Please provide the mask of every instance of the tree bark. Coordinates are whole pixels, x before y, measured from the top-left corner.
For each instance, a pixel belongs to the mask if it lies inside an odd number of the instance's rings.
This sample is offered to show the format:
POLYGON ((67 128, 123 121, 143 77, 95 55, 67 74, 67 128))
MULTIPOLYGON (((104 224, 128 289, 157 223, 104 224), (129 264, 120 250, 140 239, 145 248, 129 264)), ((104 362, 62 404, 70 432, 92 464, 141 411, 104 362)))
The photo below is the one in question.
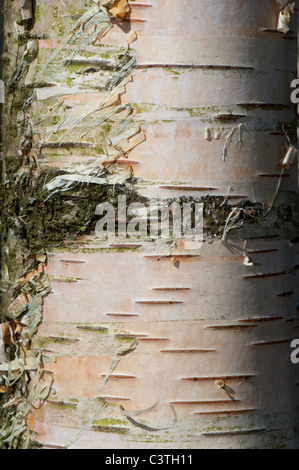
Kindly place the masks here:
MULTIPOLYGON (((102 18, 99 11, 89 11, 94 2, 36 1, 34 16, 19 25, 18 62, 9 82, 12 95, 35 92, 29 106, 16 114, 21 132, 22 167, 33 189, 31 196, 42 205, 43 223, 30 238, 29 250, 47 249, 46 272, 53 290, 44 298, 43 318, 32 346, 55 362, 44 363, 45 374, 54 378, 51 394, 40 409, 31 413, 26 427, 38 433, 37 439, 46 447, 183 449, 204 448, 298 448, 298 367, 290 361, 292 339, 296 338, 298 297, 296 223, 298 192, 298 173, 295 165, 288 167, 282 163, 289 145, 296 145, 296 114, 290 100, 290 85, 296 70, 296 18, 293 14, 289 33, 277 32, 278 16, 284 5, 275 0, 209 0, 145 0, 139 3, 116 2, 115 9, 104 7, 102 18), (200 245, 183 238, 151 243, 148 238, 101 242, 95 235, 73 227, 81 224, 90 201, 94 214, 96 204, 106 200, 115 204, 124 187, 132 202, 176 201, 180 206, 190 200, 204 203, 204 243, 200 245), (130 118, 130 136, 114 146, 113 138, 126 124, 130 118), (105 179, 105 194, 100 184, 88 184, 82 175, 105 179), (82 191, 68 182, 69 175, 81 175, 82 191), (57 211, 57 197, 64 201, 64 212, 57 211), (98 172, 82 173, 94 163, 98 172), (60 224, 68 230, 59 237, 60 224)), ((12 28, 12 20, 6 14, 6 28, 12 28)), ((9 142, 4 138, 9 163, 9 142)))

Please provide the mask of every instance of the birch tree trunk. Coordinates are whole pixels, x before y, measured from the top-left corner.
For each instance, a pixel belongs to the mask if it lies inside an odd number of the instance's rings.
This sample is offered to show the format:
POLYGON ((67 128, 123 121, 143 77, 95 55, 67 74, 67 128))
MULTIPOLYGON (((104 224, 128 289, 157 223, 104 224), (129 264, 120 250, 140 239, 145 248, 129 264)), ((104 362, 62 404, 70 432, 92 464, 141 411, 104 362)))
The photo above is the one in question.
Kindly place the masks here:
MULTIPOLYGON (((15 43, 6 45, 6 54, 18 50, 14 73, 10 73, 8 104, 20 131, 19 160, 21 169, 14 177, 16 193, 24 180, 32 189, 25 205, 20 202, 19 224, 28 240, 31 253, 46 253, 45 271, 53 290, 44 298, 42 318, 28 354, 44 351, 44 376, 54 380, 43 407, 30 413, 26 426, 45 447, 182 449, 200 448, 298 448, 298 367, 290 362, 291 342, 296 337, 298 296, 296 226, 298 175, 296 166, 283 165, 288 145, 296 145, 296 118, 290 99, 290 85, 296 70, 296 18, 293 14, 289 33, 277 32, 279 15, 286 2, 259 0, 150 0, 136 1, 102 2, 102 11, 92 1, 37 0, 32 12, 25 1, 20 22, 14 26, 15 43), (117 196, 126 194, 131 202, 175 201, 181 206, 191 200, 204 203, 204 241, 203 245, 180 238, 153 242, 147 237, 112 242, 99 240, 89 224, 97 204, 107 200, 117 206, 117 196), (16 110, 16 99, 30 101, 16 110)), ((6 42, 17 12, 6 3, 6 42)), ((12 139, 4 136, 7 168, 14 156, 12 139)), ((4 120, 4 133, 10 135, 4 120)))

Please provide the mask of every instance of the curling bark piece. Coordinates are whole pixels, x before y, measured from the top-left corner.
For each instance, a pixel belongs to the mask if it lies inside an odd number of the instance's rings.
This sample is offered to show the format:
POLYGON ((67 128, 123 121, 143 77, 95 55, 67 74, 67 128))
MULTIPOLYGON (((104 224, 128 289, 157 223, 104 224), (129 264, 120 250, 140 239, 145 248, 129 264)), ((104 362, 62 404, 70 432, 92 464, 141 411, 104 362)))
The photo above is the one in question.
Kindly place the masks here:
POLYGON ((221 138, 222 132, 220 128, 215 128, 214 133, 214 138, 215 140, 219 140, 221 138))
POLYGON ((2 328, 0 328, 0 363, 2 363, 7 362, 7 358, 6 354, 4 341, 2 328))
POLYGON ((205 130, 205 139, 208 141, 212 141, 212 137, 211 130, 209 127, 206 127, 205 130))
POLYGON ((23 59, 26 63, 30 64, 37 58, 39 51, 39 42, 36 40, 31 40, 29 41, 28 41, 26 49, 24 53, 23 59))
POLYGON ((282 11, 280 12, 279 17, 277 30, 280 32, 287 34, 289 31, 289 26, 291 19, 291 15, 294 14, 295 4, 295 2, 291 3, 290 3, 284 7, 282 11))
POLYGON ((282 166, 287 169, 291 169, 291 167, 295 164, 297 160, 298 152, 297 148, 292 145, 289 145, 285 156, 282 162, 282 166))
POLYGON ((244 260, 243 265, 246 266, 251 267, 255 265, 251 259, 251 257, 250 259, 247 255, 244 260))
POLYGON ((109 14, 113 17, 123 20, 129 11, 131 10, 127 0, 102 0, 101 2, 100 0, 100 5, 106 7, 109 12, 109 14))
POLYGON ((11 322, 6 322, 1 325, 0 332, 0 350, 1 348, 1 341, 3 345, 9 345, 13 343, 18 339, 21 334, 23 329, 23 325, 19 322, 15 321, 9 321, 11 322))
POLYGON ((21 16, 23 21, 28 21, 33 19, 33 9, 32 0, 25 0, 21 8, 21 16))

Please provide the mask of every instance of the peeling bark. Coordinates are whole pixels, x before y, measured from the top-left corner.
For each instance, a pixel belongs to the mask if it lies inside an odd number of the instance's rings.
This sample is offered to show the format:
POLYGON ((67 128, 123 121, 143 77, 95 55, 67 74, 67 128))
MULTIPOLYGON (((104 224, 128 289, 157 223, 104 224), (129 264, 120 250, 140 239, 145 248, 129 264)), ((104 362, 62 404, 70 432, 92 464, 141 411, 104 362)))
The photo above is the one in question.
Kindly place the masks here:
POLYGON ((290 84, 296 70, 294 32, 297 28, 293 7, 274 0, 228 0, 204 2, 200 0, 146 0, 143 4, 124 0, 75 3, 56 0, 5 2, 5 25, 4 76, 7 86, 3 125, 4 169, 0 197, 3 220, 1 227, 3 242, 2 285, 3 289, 0 370, 8 371, 8 364, 14 365, 6 381, 0 383, 1 420, 0 437, 2 447, 27 447, 36 440, 46 447, 147 448, 298 448, 298 370, 288 357, 298 324, 298 270, 296 248, 298 205, 298 177, 295 164, 296 142, 296 115, 290 100, 290 84), (177 209, 189 202, 204 204, 204 242, 201 247, 185 239, 152 240, 148 237, 100 241, 95 234, 97 204, 105 201, 117 206, 119 197, 125 194, 129 203, 177 204, 177 209), (12 389, 17 362, 23 361, 20 349, 30 360, 12 389), (16 422, 4 411, 11 407, 22 412, 22 422, 16 422), (278 33, 281 12, 290 16, 283 31, 278 33), (1 423, 9 422, 10 432, 1 430, 1 423))

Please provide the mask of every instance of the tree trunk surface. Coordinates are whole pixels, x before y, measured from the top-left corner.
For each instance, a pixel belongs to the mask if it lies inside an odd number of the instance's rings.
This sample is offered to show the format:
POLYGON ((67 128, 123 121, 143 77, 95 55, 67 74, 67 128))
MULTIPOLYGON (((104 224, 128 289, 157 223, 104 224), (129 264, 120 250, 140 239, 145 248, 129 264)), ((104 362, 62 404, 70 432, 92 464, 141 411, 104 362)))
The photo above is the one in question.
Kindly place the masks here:
MULTIPOLYGON (((291 345, 298 327, 298 277, 297 273, 298 245, 289 242, 296 233, 298 178, 297 167, 283 168, 282 163, 288 143, 296 144, 296 114, 290 100, 290 85, 297 68, 296 19, 294 14, 288 34, 276 31, 282 2, 274 0, 154 0, 130 1, 130 11, 108 9, 109 30, 102 31, 95 12, 85 15, 95 3, 87 1, 36 1, 33 25, 18 50, 25 67, 23 87, 36 95, 26 112, 34 134, 30 158, 35 157, 49 195, 44 225, 35 226, 34 243, 61 223, 67 228, 73 216, 80 219, 86 209, 79 197, 74 204, 69 191, 64 194, 57 178, 80 173, 92 164, 104 169, 109 196, 115 207, 123 186, 133 202, 175 201, 180 205, 192 199, 204 203, 204 243, 181 239, 152 242, 149 237, 102 242, 94 233, 55 237, 55 243, 42 242, 47 254, 45 272, 53 290, 43 298, 42 319, 30 350, 43 350, 45 376, 53 378, 52 390, 41 408, 30 413, 26 427, 46 447, 118 449, 298 448, 298 398, 299 368, 290 361, 291 345), (70 205, 62 220, 48 217, 58 194, 70 205), (129 133, 119 142, 115 142, 130 118, 129 133), (26 57, 21 56, 29 41, 35 41, 26 57)), ((100 185, 79 183, 92 193, 93 210, 103 199, 100 185)), ((6 27, 12 29, 13 15, 6 13, 6 27)), ((18 110, 16 121, 20 121, 25 110, 18 110)), ((16 25, 19 35, 24 35, 23 26, 16 25)))

